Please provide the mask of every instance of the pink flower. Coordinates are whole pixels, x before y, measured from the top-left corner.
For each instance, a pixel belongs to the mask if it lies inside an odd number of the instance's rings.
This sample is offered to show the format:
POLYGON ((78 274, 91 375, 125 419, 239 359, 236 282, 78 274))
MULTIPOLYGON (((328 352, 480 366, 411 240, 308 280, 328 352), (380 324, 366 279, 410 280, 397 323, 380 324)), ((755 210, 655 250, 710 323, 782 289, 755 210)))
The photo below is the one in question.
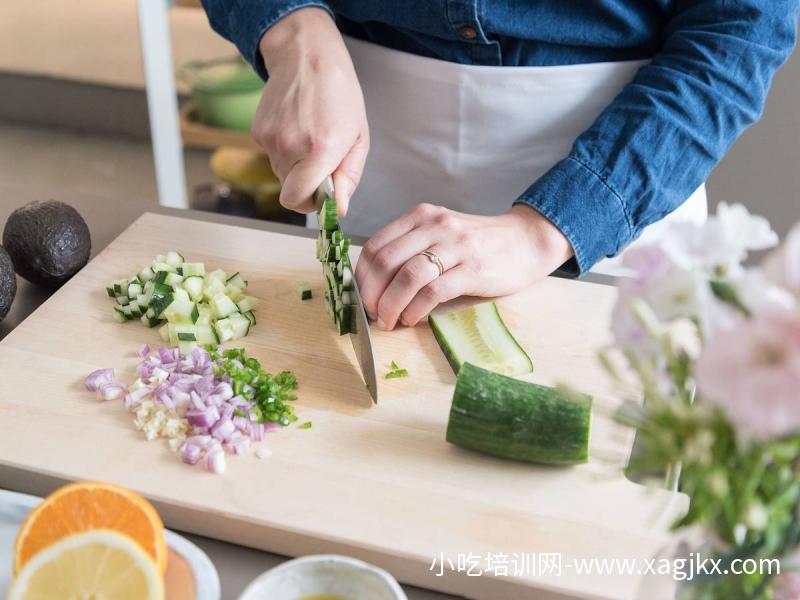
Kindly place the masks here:
POLYGON ((722 407, 730 420, 739 431, 759 440, 781 437, 800 432, 800 321, 788 314, 763 314, 752 320, 741 322, 731 329, 719 332, 710 339, 694 368, 699 390, 705 399, 722 407))
POLYGON ((796 600, 800 599, 800 573, 796 572, 791 572, 780 575, 774 585, 773 592, 773 600, 796 600))
POLYGON ((790 232, 781 247, 770 255, 764 262, 764 270, 768 277, 776 283, 797 295, 800 295, 800 223, 797 223, 790 232))

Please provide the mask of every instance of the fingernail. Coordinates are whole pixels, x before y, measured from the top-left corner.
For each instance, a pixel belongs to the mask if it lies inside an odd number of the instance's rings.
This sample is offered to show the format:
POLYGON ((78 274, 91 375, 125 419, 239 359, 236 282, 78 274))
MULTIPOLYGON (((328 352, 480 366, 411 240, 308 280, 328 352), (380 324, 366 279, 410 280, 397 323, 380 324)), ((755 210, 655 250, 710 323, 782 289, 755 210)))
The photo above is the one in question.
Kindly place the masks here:
POLYGON ((367 311, 367 315, 370 320, 375 321, 376 319, 376 318, 372 313, 368 312, 367 311))
POLYGON ((378 316, 377 323, 379 329, 386 331, 387 329, 386 325, 383 320, 379 317, 378 316))
POLYGON ((404 318, 401 318, 400 321, 403 326, 408 327, 409 327, 408 323, 407 322, 404 318))

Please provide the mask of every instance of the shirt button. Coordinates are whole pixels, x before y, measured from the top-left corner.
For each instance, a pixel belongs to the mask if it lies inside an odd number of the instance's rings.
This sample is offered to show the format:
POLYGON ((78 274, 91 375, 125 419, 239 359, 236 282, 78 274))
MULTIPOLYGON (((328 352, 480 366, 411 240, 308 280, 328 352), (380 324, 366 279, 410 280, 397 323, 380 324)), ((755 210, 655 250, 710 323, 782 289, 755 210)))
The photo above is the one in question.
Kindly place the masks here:
POLYGON ((468 26, 466 26, 462 28, 461 27, 460 32, 461 36, 466 39, 473 39, 477 37, 477 32, 475 28, 468 26))

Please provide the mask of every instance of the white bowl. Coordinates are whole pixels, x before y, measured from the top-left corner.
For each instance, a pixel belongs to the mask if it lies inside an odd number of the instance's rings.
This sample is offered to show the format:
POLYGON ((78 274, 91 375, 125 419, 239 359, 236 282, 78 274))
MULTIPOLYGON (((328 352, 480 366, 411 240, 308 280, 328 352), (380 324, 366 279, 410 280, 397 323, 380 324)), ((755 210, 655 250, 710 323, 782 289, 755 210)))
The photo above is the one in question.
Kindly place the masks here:
POLYGON ((318 555, 303 557, 286 562, 266 572, 251 582, 238 600, 298 600, 304 597, 325 594, 339 596, 347 600, 408 600, 397 581, 385 571, 362 561, 342 556, 332 555, 318 555))

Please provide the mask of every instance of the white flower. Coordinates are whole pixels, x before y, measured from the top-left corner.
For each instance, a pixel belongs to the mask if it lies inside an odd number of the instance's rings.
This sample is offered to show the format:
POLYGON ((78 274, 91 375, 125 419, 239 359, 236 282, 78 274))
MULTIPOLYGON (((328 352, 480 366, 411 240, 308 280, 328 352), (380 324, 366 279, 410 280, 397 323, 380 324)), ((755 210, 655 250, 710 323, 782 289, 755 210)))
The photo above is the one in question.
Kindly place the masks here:
POLYGON ((660 242, 664 251, 674 263, 686 269, 701 269, 714 272, 733 273, 740 269, 740 265, 747 257, 749 251, 766 249, 775 246, 778 242, 778 237, 765 218, 753 215, 741 204, 729 205, 723 202, 719 204, 716 215, 709 218, 704 224, 699 226, 691 223, 678 223, 671 227, 660 242))
POLYGON ((792 228, 781 247, 770 255, 764 262, 764 269, 767 276, 773 281, 796 295, 800 297, 800 222, 792 228))
POLYGON ((780 312, 793 311, 798 303, 790 292, 771 281, 761 269, 754 268, 743 271, 741 275, 733 280, 732 284, 736 290, 739 301, 755 316, 769 312, 780 312))

